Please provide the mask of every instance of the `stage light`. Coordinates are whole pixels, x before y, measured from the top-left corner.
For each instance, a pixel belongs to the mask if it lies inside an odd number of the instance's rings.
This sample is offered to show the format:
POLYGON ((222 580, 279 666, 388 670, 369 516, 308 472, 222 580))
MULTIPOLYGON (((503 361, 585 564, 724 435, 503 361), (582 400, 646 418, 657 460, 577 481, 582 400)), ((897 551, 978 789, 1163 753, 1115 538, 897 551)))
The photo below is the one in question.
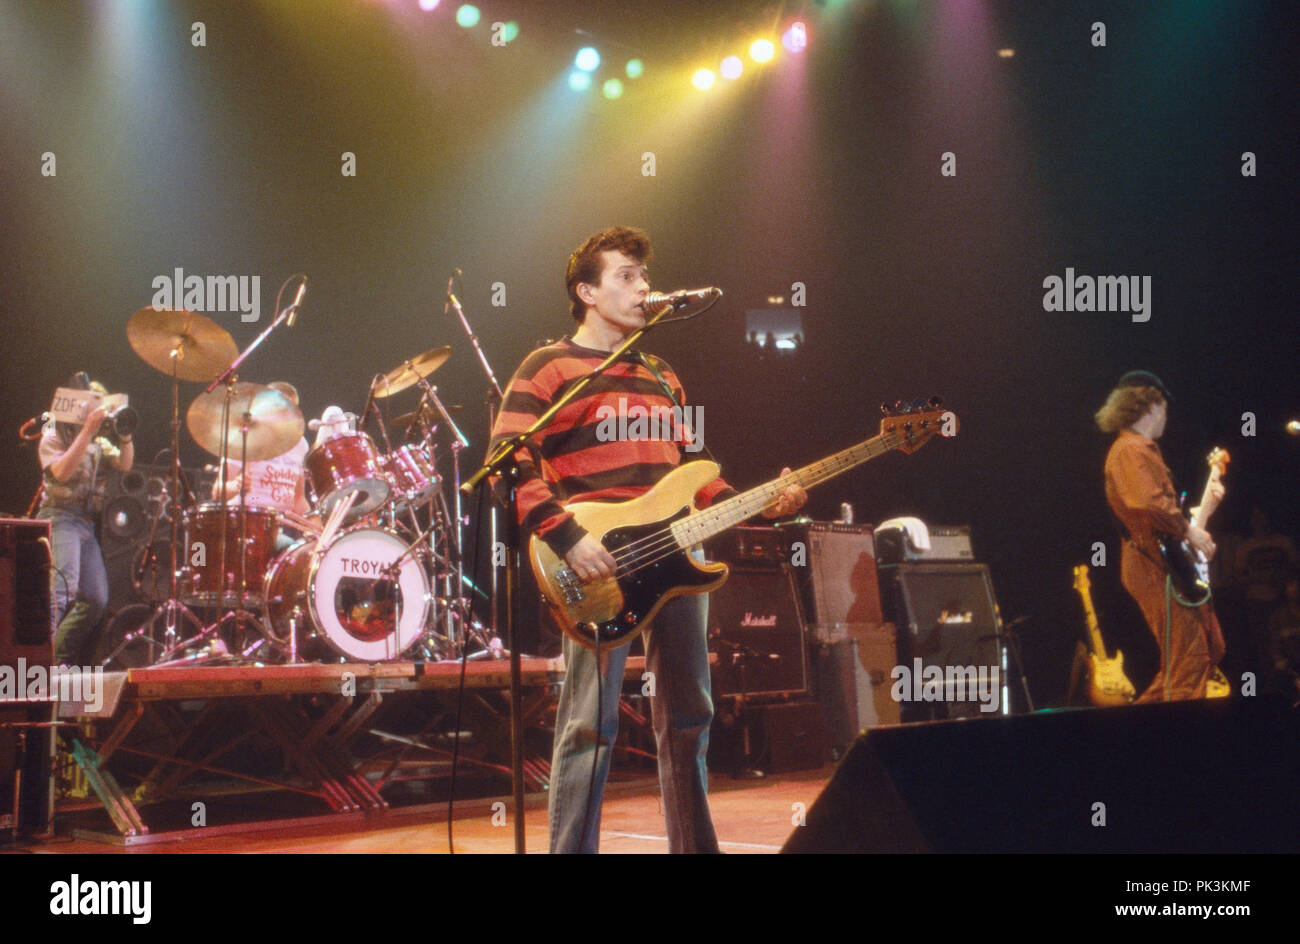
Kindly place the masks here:
POLYGON ((439 4, 440 0, 419 0, 419 5, 420 9, 427 12, 435 9, 439 4))
POLYGON ((775 47, 773 43, 766 39, 760 39, 755 41, 751 44, 749 52, 752 59, 756 62, 764 63, 772 60, 775 54, 775 47))
POLYGON ((469 4, 464 4, 456 11, 456 22, 461 26, 465 28, 471 28, 477 25, 481 17, 481 11, 476 7, 469 4))
POLYGON ((590 73, 579 70, 575 70, 569 74, 568 83, 571 90, 579 92, 589 90, 592 81, 590 73))
POLYGON ((691 81, 694 86, 699 89, 704 90, 711 88, 715 81, 715 75, 711 70, 705 69, 699 69, 694 74, 691 81))
POLYGON ((624 90, 623 84, 618 78, 610 78, 603 83, 602 90, 604 97, 611 100, 621 97, 624 90))
POLYGON ((593 72, 600 66, 600 56, 597 50, 592 47, 583 47, 577 54, 575 58, 575 66, 580 70, 587 72, 593 72))
POLYGON ((644 68, 642 61, 639 59, 632 59, 627 62, 626 67, 626 73, 629 78, 634 79, 638 78, 643 74, 644 68))
POLYGON ((520 29, 519 24, 515 21, 506 21, 502 28, 502 42, 509 43, 518 37, 520 29))
POLYGON ((1015 54, 1015 50, 1012 48, 1000 48, 996 54, 1001 58, 1013 58, 1015 54))
POLYGON ((791 53, 801 53, 807 46, 807 33, 805 24, 800 21, 795 21, 782 37, 782 46, 791 53))
POLYGON ((739 78, 743 71, 743 64, 740 58, 736 56, 730 56, 723 60, 720 69, 721 75, 725 78, 731 80, 739 78))

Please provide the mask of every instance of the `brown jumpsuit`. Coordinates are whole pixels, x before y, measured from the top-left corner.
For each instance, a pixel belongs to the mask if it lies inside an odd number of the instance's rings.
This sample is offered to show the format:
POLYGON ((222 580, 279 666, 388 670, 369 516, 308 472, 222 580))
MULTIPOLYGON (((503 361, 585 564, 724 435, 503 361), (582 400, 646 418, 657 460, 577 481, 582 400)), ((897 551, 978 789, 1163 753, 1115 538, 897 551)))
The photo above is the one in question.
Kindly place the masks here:
POLYGON ((1156 442, 1128 429, 1119 432, 1104 463, 1107 501, 1130 535, 1123 543, 1121 568, 1122 582, 1140 607, 1161 651, 1160 670, 1137 702, 1205 698, 1207 679, 1225 651, 1221 630, 1210 601, 1199 607, 1183 606, 1166 588, 1166 571, 1159 554, 1158 535, 1165 534, 1181 539, 1187 534, 1188 523, 1179 511, 1170 475, 1156 442), (1170 604, 1168 638, 1166 642, 1166 599, 1170 604))

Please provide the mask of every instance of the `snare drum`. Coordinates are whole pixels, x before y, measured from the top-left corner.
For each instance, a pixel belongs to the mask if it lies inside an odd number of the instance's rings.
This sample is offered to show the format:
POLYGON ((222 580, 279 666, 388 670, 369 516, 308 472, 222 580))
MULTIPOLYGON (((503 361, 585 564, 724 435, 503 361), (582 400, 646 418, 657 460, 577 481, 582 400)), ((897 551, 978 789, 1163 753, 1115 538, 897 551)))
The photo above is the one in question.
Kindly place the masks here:
POLYGON ((388 479, 395 508, 400 511, 427 502, 434 494, 440 481, 430 449, 421 444, 407 444, 380 458, 381 466, 388 479))
POLYGON ((366 663, 396 659, 422 635, 432 602, 428 577, 416 555, 407 556, 395 577, 384 573, 407 549, 407 543, 389 531, 360 527, 341 533, 318 555, 317 538, 310 535, 292 546, 275 561, 267 575, 265 588, 268 616, 275 635, 289 640, 292 620, 297 624, 299 653, 308 658, 345 658, 366 663))
MULTIPOLYGON (((185 515, 186 538, 181 557, 185 563, 184 578, 187 585, 184 601, 195 605, 229 607, 238 605, 241 568, 239 551, 241 528, 240 507, 210 501, 185 515), (221 551, 223 519, 225 523, 225 554, 221 551)), ((279 512, 260 506, 246 505, 243 599, 246 605, 257 606, 262 602, 261 591, 265 575, 274 556, 279 530, 279 512)))
POLYGON ((351 521, 383 506, 389 498, 390 487, 379 462, 379 457, 372 440, 367 434, 359 432, 345 432, 325 440, 308 453, 304 462, 305 469, 323 513, 327 515, 336 503, 349 494, 355 493, 357 497, 344 521, 351 521))

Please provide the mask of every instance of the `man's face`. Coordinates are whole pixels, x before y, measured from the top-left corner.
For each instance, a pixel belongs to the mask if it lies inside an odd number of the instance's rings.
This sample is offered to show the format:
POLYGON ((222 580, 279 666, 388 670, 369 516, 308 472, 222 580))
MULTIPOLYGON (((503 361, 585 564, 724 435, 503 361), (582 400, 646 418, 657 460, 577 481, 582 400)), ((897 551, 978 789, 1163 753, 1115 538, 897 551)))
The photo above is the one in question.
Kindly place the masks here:
POLYGON ((1156 403, 1152 404, 1148 411, 1155 421, 1152 431, 1151 439, 1159 439, 1164 431, 1167 419, 1167 401, 1161 400, 1156 403))
POLYGON ((645 323, 645 312, 639 307, 649 291, 648 270, 640 263, 617 250, 606 250, 600 253, 605 263, 598 284, 584 284, 589 294, 583 299, 587 306, 586 319, 595 317, 627 334, 645 323))

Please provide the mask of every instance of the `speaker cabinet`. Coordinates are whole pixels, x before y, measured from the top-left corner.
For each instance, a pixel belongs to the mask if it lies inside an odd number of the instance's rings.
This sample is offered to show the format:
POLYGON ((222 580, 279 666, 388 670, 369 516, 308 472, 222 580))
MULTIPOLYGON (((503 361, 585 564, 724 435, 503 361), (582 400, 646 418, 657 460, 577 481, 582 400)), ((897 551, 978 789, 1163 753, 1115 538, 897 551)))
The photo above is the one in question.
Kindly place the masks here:
POLYGON ((1031 714, 891 727, 868 731, 858 740, 784 846, 783 852, 846 853, 919 852, 975 853, 1300 853, 1300 805, 1294 801, 1295 784, 1300 782, 1300 715, 1283 701, 1262 697, 1089 709, 1062 709, 1031 714))
POLYGON ((833 522, 814 522, 808 525, 806 533, 808 560, 807 618, 810 626, 830 626, 846 624, 878 624, 883 621, 872 531, 868 525, 849 525, 833 522))
POLYGON ((943 680, 940 696, 903 699, 900 720, 910 721, 983 716, 987 702, 972 694, 970 681, 982 673, 989 681, 997 668, 999 689, 1006 685, 997 638, 999 623, 990 575, 985 565, 970 563, 906 563, 881 567, 880 574, 888 613, 898 627, 898 664, 907 671, 905 687, 910 694, 922 693, 921 679, 934 677, 935 669, 943 680), (914 679, 918 659, 921 670, 920 679, 914 679))
POLYGON ((808 691, 806 644, 795 598, 793 578, 788 569, 760 569, 734 568, 724 586, 711 593, 709 607, 710 650, 718 654, 713 676, 713 696, 785 696, 808 691))
MULTIPOLYGON (((50 575, 49 522, 42 520, 0 519, 0 665, 15 690, 0 696, 12 698, 27 681, 25 669, 34 666, 50 667, 52 660, 53 613, 50 575)), ((40 831, 48 824, 52 803, 51 728, 32 728, 30 724, 53 721, 53 702, 29 703, 0 700, 0 842, 11 840, 16 834, 40 831), (15 769, 22 765, 21 788, 15 822, 15 769)))

